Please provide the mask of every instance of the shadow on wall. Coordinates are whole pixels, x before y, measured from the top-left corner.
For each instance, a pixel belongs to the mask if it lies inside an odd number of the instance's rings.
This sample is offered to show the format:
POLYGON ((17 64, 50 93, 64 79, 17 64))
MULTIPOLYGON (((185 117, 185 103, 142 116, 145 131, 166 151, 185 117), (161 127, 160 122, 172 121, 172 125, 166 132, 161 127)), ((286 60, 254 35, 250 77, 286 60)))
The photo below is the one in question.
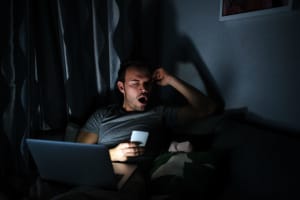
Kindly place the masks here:
MULTIPOLYGON (((170 73, 174 74, 175 70, 174 66, 179 63, 191 63, 196 68, 197 74, 203 82, 207 94, 216 100, 220 105, 220 110, 223 110, 225 106, 225 103, 218 86, 214 78, 206 65, 203 60, 200 53, 196 48, 192 40, 186 35, 179 33, 177 26, 177 14, 172 1, 164 1, 163 5, 161 10, 163 18, 163 24, 161 24, 162 46, 162 57, 161 61, 165 67, 170 73)), ((161 92, 163 101, 168 101, 165 99, 169 99, 169 101, 176 99, 180 102, 185 101, 174 91, 170 90, 166 92, 161 92), (172 97, 174 94, 174 98, 170 97, 170 92, 172 97)))
MULTIPOLYGON (((219 102, 224 109, 225 105, 225 102, 221 92, 217 84, 208 67, 203 60, 201 53, 191 38, 180 31, 177 23, 178 21, 178 14, 176 10, 174 2, 169 0, 162 3, 161 13, 162 19, 161 30, 161 62, 166 69, 171 73, 175 73, 175 69, 174 66, 179 63, 192 63, 199 74, 191 74, 195 76, 198 75, 203 82, 207 93, 219 102)), ((277 122, 264 119, 263 117, 253 113, 248 113, 247 115, 250 122, 260 126, 265 126, 274 130, 291 129, 280 124, 279 126, 277 122)), ((234 83, 232 77, 232 76, 237 75, 235 71, 231 71, 231 66, 226 66, 225 62, 223 68, 224 72, 221 77, 222 81, 220 82, 226 84, 226 87, 222 86, 224 88, 232 88, 234 83)), ((173 103, 174 99, 180 102, 184 101, 181 96, 171 89, 167 88, 168 91, 162 91, 161 94, 163 101, 169 104, 173 103)), ((293 10, 299 10, 300 6, 300 1, 294 1, 293 10)), ((180 65, 180 67, 190 67, 186 65, 180 65)), ((230 91, 221 91, 223 92, 230 93, 230 91)))

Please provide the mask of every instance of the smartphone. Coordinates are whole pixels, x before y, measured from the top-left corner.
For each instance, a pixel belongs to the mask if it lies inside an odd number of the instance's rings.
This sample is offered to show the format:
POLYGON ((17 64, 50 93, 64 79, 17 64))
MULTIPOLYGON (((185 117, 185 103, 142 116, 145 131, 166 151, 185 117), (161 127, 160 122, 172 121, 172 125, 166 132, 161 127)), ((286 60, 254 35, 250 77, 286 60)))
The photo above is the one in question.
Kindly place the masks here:
POLYGON ((133 130, 131 134, 131 136, 130 141, 132 142, 136 142, 140 145, 138 146, 145 146, 148 138, 149 132, 145 131, 133 130))

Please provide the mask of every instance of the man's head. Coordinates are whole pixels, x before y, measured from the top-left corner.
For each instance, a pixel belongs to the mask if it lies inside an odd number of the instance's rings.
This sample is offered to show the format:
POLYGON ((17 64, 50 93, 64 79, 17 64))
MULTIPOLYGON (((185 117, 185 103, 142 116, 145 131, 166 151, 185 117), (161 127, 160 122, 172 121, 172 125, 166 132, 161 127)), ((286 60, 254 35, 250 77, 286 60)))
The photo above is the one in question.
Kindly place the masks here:
POLYGON ((124 98, 123 101, 123 108, 127 111, 144 111, 148 103, 150 91, 151 91, 152 79, 152 73, 150 68, 147 64, 137 61, 127 62, 122 64, 119 71, 118 76, 117 84, 118 90, 122 93, 124 98))

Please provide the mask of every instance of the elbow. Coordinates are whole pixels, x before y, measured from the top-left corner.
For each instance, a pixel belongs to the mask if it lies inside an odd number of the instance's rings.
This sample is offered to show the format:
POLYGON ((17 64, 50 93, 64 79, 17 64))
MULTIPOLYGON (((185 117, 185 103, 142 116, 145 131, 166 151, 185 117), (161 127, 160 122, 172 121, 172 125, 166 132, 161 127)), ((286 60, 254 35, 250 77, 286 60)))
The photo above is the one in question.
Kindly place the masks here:
POLYGON ((98 135, 96 133, 80 132, 77 138, 77 142, 84 143, 92 144, 96 144, 98 141, 98 135))

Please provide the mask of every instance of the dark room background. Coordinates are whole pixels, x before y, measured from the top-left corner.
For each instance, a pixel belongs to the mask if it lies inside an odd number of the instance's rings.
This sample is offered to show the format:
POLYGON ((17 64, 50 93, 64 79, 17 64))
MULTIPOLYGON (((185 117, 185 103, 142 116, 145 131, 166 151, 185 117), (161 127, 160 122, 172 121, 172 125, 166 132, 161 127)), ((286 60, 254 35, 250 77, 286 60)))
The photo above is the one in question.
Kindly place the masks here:
MULTIPOLYGON (((22 173, 23 165, 22 142, 25 137, 34 136, 40 132, 59 129, 63 130, 70 121, 82 124, 94 109, 115 101, 114 86, 119 65, 122 60, 130 58, 143 58, 155 65, 159 65, 206 92, 203 82, 208 83, 216 96, 224 102, 226 109, 245 107, 254 115, 261 119, 277 125, 299 131, 300 101, 299 87, 300 83, 300 22, 299 1, 294 1, 291 10, 280 13, 219 22, 219 0, 204 1, 200 0, 84 0, 3 0, 0 4, 1 35, 0 40, 0 70, 1 153, 1 157, 8 171, 22 173)), ((173 95, 171 90, 165 95, 160 96, 168 104, 168 98, 173 95)))

